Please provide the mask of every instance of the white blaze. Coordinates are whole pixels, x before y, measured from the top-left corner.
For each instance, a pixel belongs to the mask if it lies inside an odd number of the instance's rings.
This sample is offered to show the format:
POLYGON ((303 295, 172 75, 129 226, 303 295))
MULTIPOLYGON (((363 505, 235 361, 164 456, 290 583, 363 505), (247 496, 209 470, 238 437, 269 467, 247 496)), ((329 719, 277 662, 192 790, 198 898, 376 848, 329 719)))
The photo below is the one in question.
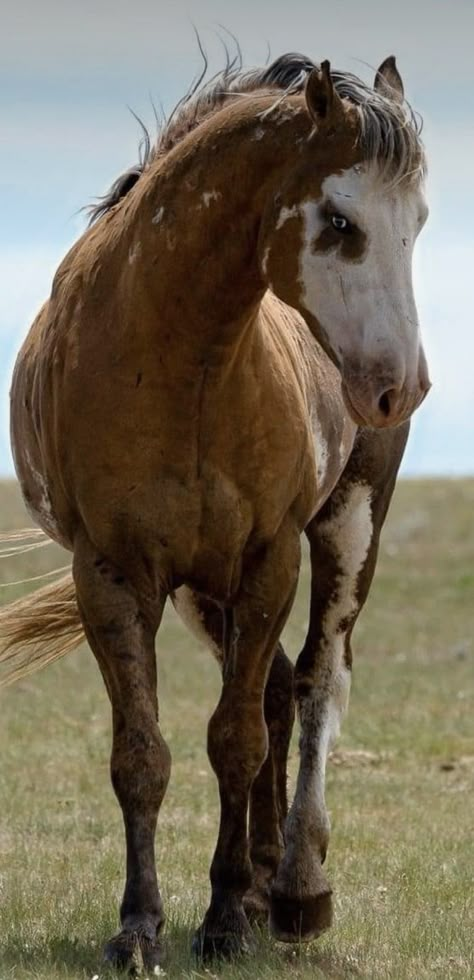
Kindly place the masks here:
POLYGON ((422 190, 418 187, 399 185, 391 189, 381 180, 375 167, 359 166, 324 179, 321 200, 307 200, 300 205, 303 227, 302 243, 299 262, 300 298, 302 307, 312 314, 324 329, 333 350, 342 357, 355 352, 362 360, 365 354, 380 358, 386 355, 403 357, 403 361, 417 361, 419 338, 417 315, 412 286, 412 253, 422 214, 425 209, 422 190), (343 254, 344 234, 340 234, 341 244, 327 250, 316 251, 313 245, 328 224, 328 213, 323 209, 329 203, 331 213, 339 212, 365 235, 366 247, 360 259, 345 258, 343 254))

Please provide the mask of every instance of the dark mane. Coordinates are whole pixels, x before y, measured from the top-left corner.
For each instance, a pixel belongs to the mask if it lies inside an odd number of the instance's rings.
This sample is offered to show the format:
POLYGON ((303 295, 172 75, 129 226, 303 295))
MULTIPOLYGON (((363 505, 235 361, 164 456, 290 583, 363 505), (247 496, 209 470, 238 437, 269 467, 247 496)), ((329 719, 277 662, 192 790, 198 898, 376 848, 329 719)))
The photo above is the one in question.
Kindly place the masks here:
MULTIPOLYGON (((204 70, 159 129, 156 142, 152 145, 149 133, 140 121, 144 134, 139 151, 139 162, 119 176, 106 194, 88 209, 91 225, 125 196, 154 161, 168 152, 226 102, 251 93, 269 93, 296 94, 303 91, 307 75, 318 65, 306 56, 296 53, 284 54, 263 68, 243 70, 241 54, 239 48, 237 55, 232 61, 228 54, 225 68, 206 82, 207 62, 204 53, 204 70)), ((395 182, 424 170, 424 153, 420 138, 421 122, 407 102, 402 105, 385 97, 350 72, 331 71, 334 86, 339 95, 359 107, 361 118, 361 143, 366 159, 378 161, 387 175, 395 182)))

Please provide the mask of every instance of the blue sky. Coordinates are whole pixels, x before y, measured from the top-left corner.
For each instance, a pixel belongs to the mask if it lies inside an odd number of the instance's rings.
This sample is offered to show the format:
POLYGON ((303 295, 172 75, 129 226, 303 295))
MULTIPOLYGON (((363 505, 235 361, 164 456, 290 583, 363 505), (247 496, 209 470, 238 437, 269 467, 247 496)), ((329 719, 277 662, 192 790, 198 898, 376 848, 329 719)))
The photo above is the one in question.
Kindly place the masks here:
POLYGON ((0 165, 0 473, 13 472, 8 439, 8 387, 15 354, 39 305, 47 297, 55 267, 86 223, 78 210, 106 188, 120 171, 136 160, 139 132, 126 106, 131 106, 152 126, 151 98, 169 111, 201 66, 191 23, 199 28, 214 69, 223 61, 217 31, 222 23, 239 37, 248 65, 265 62, 268 43, 274 56, 293 49, 372 79, 372 67, 393 52, 397 57, 409 99, 425 120, 424 137, 430 165, 428 192, 432 215, 416 249, 415 282, 421 322, 434 388, 416 417, 403 471, 410 474, 474 473, 474 333, 472 307, 472 280, 474 276, 474 70, 473 66, 474 4, 471 0, 400 0, 397 4, 368 0, 305 0, 256 2, 137 0, 41 0, 19 0, 2 10, 0 46, 0 113, 2 121, 0 165))

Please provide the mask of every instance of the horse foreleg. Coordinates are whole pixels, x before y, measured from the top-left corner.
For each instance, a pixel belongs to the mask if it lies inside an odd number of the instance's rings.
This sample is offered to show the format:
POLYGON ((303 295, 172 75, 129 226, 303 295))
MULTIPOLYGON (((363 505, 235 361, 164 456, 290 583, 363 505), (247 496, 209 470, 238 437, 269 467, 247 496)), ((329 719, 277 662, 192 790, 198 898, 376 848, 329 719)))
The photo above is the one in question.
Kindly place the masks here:
POLYGON ((229 630, 224 652, 222 693, 217 707, 209 723, 208 738, 209 759, 218 778, 221 810, 218 838, 210 874, 212 890, 211 901, 203 923, 195 937, 194 951, 204 958, 216 955, 226 957, 247 950, 252 944, 251 931, 243 908, 243 897, 253 882, 247 828, 249 800, 252 785, 267 755, 268 735, 264 715, 264 691, 276 645, 293 600, 298 576, 300 545, 296 528, 280 530, 278 537, 246 573, 230 619, 233 627, 229 630))
POLYGON ((126 884, 120 911, 122 931, 106 945, 105 959, 116 967, 124 968, 131 964, 138 943, 146 968, 152 969, 159 964, 160 952, 159 935, 164 919, 155 866, 154 841, 158 812, 165 793, 170 771, 170 754, 159 730, 154 639, 163 611, 165 596, 161 594, 146 601, 139 601, 134 589, 123 573, 97 552, 84 536, 77 541, 74 556, 74 573, 79 607, 88 640, 101 670, 112 705, 113 723, 113 743, 111 759, 112 783, 123 813, 126 841, 126 884))
POLYGON ((244 899, 244 908, 249 918, 267 922, 270 905, 270 888, 283 855, 285 826, 288 808, 287 795, 287 763, 289 746, 294 722, 295 708, 293 689, 293 666, 279 643, 271 668, 265 690, 264 703, 264 714, 268 732, 269 747, 267 756, 252 786, 250 798, 249 828, 252 869, 252 884, 244 899))
POLYGON ((272 888, 271 905, 271 930, 279 940, 291 942, 315 938, 332 923, 332 890, 322 869, 329 841, 330 826, 325 801, 325 773, 328 754, 339 730, 349 699, 352 659, 350 643, 353 627, 368 594, 375 567, 380 533, 393 490, 407 435, 407 426, 381 433, 361 432, 342 478, 322 510, 307 529, 311 550, 312 577, 310 622, 306 642, 295 666, 295 692, 301 728, 299 771, 295 796, 286 825, 286 850, 272 888))
MULTIPOLYGON (((270 887, 283 854, 284 829, 287 815, 287 760, 295 713, 293 686, 293 666, 279 642, 272 662, 264 694, 264 715, 268 733, 268 754, 252 785, 250 797, 249 828, 252 871, 252 883, 244 898, 244 908, 249 919, 267 922, 270 904, 270 887)), ((209 648, 223 670, 227 616, 219 605, 187 587, 183 586, 170 596, 177 612, 192 634, 209 648)))

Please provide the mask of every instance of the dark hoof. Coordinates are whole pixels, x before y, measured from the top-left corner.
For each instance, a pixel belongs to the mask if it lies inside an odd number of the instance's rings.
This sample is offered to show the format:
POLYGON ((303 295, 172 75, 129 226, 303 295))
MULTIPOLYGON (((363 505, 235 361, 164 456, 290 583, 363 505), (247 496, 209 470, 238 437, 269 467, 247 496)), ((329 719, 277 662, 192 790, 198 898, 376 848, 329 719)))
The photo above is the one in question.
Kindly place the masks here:
POLYGON ((272 891, 270 907, 270 930, 273 936, 280 941, 289 943, 306 942, 315 939, 332 925, 332 893, 329 889, 317 895, 301 899, 289 897, 276 891, 272 891))
POLYGON ((140 949, 145 970, 152 971, 163 963, 163 948, 159 940, 144 932, 124 930, 108 942, 104 951, 104 962, 116 970, 135 973, 137 965, 136 954, 140 949))
POLYGON ((123 971, 133 969, 136 965, 135 956, 135 952, 138 942, 137 933, 121 932, 107 943, 104 949, 104 962, 116 970, 123 971))
POLYGON ((215 960, 229 961, 243 955, 247 955, 254 952, 255 947, 253 937, 247 920, 244 921, 246 926, 226 931, 215 931, 205 923, 197 930, 193 938, 192 947, 193 954, 199 961, 208 962, 215 960))
POLYGON ((270 896, 268 888, 259 888, 255 887, 250 889, 245 895, 243 900, 243 904, 246 915, 250 923, 260 926, 266 926, 268 922, 268 918, 270 910, 270 896))

